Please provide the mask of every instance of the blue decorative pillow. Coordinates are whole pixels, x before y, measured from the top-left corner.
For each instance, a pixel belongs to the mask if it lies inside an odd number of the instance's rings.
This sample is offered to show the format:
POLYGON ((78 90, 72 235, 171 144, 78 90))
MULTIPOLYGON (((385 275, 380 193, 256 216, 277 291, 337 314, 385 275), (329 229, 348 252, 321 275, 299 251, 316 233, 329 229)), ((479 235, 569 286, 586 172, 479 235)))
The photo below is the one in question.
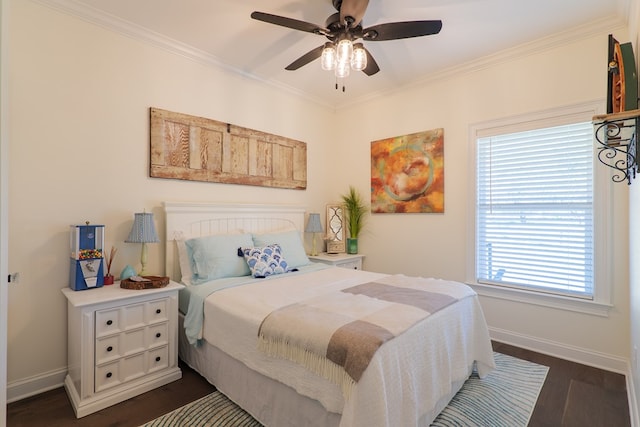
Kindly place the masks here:
POLYGON ((286 273, 293 270, 288 266, 287 262, 282 255, 281 245, 275 244, 262 247, 238 248, 238 255, 243 256, 253 276, 257 278, 263 278, 272 275, 286 273))

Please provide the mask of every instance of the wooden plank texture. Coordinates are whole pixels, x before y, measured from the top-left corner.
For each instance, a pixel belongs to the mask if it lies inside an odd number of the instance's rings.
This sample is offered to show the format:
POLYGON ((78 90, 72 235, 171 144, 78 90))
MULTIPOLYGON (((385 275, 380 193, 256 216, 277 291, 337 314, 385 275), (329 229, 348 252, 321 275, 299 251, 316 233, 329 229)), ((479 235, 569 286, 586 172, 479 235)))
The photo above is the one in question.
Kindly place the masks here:
POLYGON ((150 177, 161 178, 226 183, 294 189, 306 189, 307 169, 306 143, 295 140, 204 118, 158 109, 150 108, 150 177))

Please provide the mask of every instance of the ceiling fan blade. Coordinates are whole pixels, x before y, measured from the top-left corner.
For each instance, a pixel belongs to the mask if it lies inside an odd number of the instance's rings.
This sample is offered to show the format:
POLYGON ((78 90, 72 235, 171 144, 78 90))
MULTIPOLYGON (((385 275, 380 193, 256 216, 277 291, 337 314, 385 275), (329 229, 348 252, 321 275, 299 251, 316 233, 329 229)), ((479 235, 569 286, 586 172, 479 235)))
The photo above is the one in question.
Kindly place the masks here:
POLYGON ((301 31, 323 35, 327 33, 327 30, 314 24, 303 21, 262 12, 255 11, 251 13, 251 18, 261 21, 301 31))
POLYGON ((322 45, 316 48, 315 48, 302 56, 284 68, 290 71, 298 69, 307 64, 320 57, 324 48, 324 45, 322 45))
POLYGON ((442 27, 442 20, 430 20, 428 21, 414 21, 387 23, 373 26, 362 30, 364 40, 371 41, 382 41, 416 37, 430 35, 439 33, 442 27))
POLYGON ((371 76, 375 74, 380 71, 380 69, 377 63, 373 57, 370 53, 366 48, 364 48, 367 56, 367 66, 362 70, 367 76, 371 76))
POLYGON ((346 17, 351 17, 353 20, 352 27, 358 25, 362 20, 370 0, 334 0, 334 4, 339 3, 340 20, 341 24, 346 22, 346 17))

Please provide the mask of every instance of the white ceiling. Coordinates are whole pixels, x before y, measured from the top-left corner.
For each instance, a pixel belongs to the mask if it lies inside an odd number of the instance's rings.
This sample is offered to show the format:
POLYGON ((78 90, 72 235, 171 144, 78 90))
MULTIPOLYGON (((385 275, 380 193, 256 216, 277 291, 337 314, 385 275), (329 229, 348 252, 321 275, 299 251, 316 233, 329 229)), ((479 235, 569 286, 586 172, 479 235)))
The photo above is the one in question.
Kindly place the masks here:
POLYGON ((363 73, 353 73, 345 80, 346 93, 334 89, 335 79, 332 73, 320 69, 319 61, 315 61, 295 71, 285 71, 284 67, 308 51, 324 43, 324 37, 250 19, 251 12, 255 10, 305 21, 324 26, 325 19, 335 11, 330 0, 271 0, 262 2, 245 0, 36 0, 45 4, 125 33, 187 52, 194 57, 304 95, 323 104, 339 107, 433 77, 482 63, 487 57, 505 55, 580 36, 593 31, 607 30, 626 23, 629 0, 371 0, 363 21, 364 28, 377 24, 398 21, 440 19, 443 23, 442 31, 436 35, 394 41, 364 42, 382 70, 373 76, 367 76, 363 73))

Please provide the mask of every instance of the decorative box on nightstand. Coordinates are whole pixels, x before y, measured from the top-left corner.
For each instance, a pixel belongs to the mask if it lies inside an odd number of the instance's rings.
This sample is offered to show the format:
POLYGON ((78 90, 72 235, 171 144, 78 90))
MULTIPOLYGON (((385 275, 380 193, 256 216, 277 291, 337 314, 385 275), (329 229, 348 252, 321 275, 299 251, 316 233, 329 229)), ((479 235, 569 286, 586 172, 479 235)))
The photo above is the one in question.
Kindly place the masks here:
POLYGON ((184 286, 171 281, 166 287, 140 290, 121 289, 119 284, 80 292, 76 292, 69 288, 61 289, 68 301, 68 373, 65 379, 65 387, 73 406, 75 414, 79 418, 181 378, 182 374, 178 366, 178 291, 184 286))
POLYGON ((314 262, 319 262, 343 268, 361 270, 363 261, 364 255, 358 254, 349 254, 343 253, 335 254, 321 253, 314 256, 309 256, 309 259, 314 262))

